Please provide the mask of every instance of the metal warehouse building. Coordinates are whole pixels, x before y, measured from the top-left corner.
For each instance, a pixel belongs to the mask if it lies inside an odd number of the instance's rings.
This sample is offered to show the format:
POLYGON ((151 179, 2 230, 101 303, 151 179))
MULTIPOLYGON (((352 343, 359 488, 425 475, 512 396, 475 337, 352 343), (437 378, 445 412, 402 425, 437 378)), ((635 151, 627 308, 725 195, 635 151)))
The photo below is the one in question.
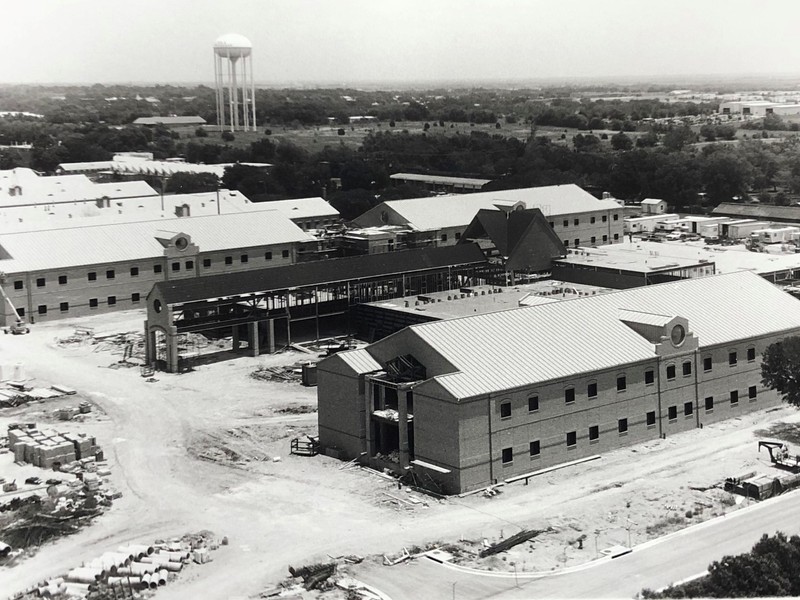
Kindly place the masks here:
POLYGON ((760 359, 767 345, 800 332, 800 302, 754 273, 740 272, 651 286, 490 314, 411 326, 363 349, 340 353, 318 363, 319 442, 326 453, 344 459, 359 457, 376 467, 412 473, 419 483, 447 494, 471 490, 550 466, 646 440, 655 439, 779 403, 779 396, 761 385, 760 359))

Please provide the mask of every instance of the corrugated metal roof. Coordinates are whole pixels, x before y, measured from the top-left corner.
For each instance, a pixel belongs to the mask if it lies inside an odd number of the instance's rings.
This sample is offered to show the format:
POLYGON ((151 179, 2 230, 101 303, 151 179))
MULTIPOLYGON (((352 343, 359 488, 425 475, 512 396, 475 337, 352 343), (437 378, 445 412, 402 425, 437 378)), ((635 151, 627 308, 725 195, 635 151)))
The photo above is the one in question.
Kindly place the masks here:
POLYGON ((619 319, 624 322, 638 323, 641 324, 662 327, 671 321, 675 317, 673 316, 665 315, 646 312, 621 309, 619 312, 619 319))
POLYGON ((205 124, 206 120, 199 116, 168 116, 164 117, 158 116, 152 117, 140 117, 133 121, 133 124, 140 125, 154 125, 158 124, 171 125, 184 125, 205 124))
POLYGON ((661 199, 647 198, 641 201, 642 206, 643 205, 656 205, 665 201, 661 199))
POLYGON ((464 244, 449 247, 416 249, 307 262, 298 264, 243 272, 228 273, 197 278, 160 282, 154 286, 168 304, 181 303, 246 294, 349 281, 398 276, 407 273, 459 265, 483 264, 487 261, 477 244, 464 244))
POLYGON ((800 222, 800 206, 779 206, 754 204, 722 203, 713 209, 712 214, 719 215, 745 217, 759 219, 767 219, 788 222, 800 222))
POLYGON ((261 203, 253 203, 250 208, 252 210, 273 209, 280 210, 290 218, 295 219, 319 217, 335 217, 340 215, 339 211, 330 205, 327 201, 320 197, 313 197, 309 198, 279 200, 261 203))
POLYGON ((491 179, 470 178, 432 175, 408 173, 397 173, 390 175, 390 179, 435 183, 461 185, 482 186, 492 181, 491 179))
POLYGON ((9 255, 10 259, 0 260, 0 270, 13 273, 163 257, 163 247, 155 238, 156 230, 166 230, 187 233, 203 252, 297 242, 312 242, 316 239, 304 232, 280 211, 261 211, 257 212, 209 216, 186 219, 168 219, 12 233, 0 233, 0 256, 9 255))
POLYGON ((403 221, 419 231, 436 230, 449 227, 465 227, 469 224, 480 209, 496 209, 495 203, 505 201, 512 202, 523 201, 527 208, 539 208, 546 217, 603 210, 621 209, 620 205, 613 200, 599 200, 575 184, 562 185, 445 196, 389 201, 383 203, 360 216, 354 221, 361 226, 372 226, 382 224, 381 213, 388 209, 398 214, 403 221))
POLYGON ((654 346, 619 319, 620 309, 667 315, 674 314, 687 318, 690 330, 698 337, 701 347, 733 343, 745 339, 800 328, 800 302, 757 275, 745 271, 627 290, 608 294, 472 317, 414 325, 409 329, 429 347, 459 371, 434 378, 458 399, 609 369, 654 358, 654 346))
POLYGON ((381 369, 381 366, 364 348, 342 352, 338 352, 336 356, 340 358, 358 374, 373 372, 381 369))

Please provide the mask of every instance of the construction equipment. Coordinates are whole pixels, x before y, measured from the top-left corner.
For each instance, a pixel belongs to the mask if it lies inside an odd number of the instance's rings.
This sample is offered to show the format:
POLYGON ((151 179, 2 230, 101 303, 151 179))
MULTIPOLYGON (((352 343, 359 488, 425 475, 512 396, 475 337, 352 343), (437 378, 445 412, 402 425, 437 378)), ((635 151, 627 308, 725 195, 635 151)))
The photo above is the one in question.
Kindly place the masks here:
MULTIPOLYGON (((16 308, 4 290, 3 285, 6 281, 5 273, 0 272, 0 295, 3 301, 2 304, 8 306, 15 320, 12 324, 3 328, 3 333, 6 334, 21 335, 29 333, 31 332, 25 321, 20 317, 16 308)), ((1 312, 5 312, 4 307, 1 312)))
POLYGON ((772 463, 780 467, 794 470, 800 467, 800 455, 791 456, 787 445, 783 442, 765 441, 759 441, 758 445, 759 453, 762 448, 766 448, 769 453, 772 463))

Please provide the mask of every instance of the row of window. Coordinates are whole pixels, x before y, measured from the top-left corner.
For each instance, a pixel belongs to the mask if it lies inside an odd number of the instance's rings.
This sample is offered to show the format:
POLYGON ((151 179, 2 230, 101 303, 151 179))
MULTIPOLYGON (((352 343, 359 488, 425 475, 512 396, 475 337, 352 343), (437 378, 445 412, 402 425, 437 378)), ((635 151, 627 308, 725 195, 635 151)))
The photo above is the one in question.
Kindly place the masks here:
MULTIPOLYGON (((115 279, 117 274, 115 269, 109 269, 105 271, 105 278, 109 280, 115 279)), ((68 275, 58 275, 58 285, 66 285, 68 282, 68 275)), ((42 277, 36 279, 36 287, 41 288, 46 287, 46 278, 42 277)), ((20 290, 24 289, 24 284, 23 280, 14 280, 14 290, 20 290)), ((171 262, 171 271, 176 272, 181 270, 181 264, 179 261, 171 262)), ((140 272, 140 268, 135 266, 130 268, 130 277, 138 277, 140 272)), ((97 281, 98 272, 87 272, 87 281, 97 281)), ((194 260, 186 260, 184 264, 185 270, 194 270, 194 260)), ((243 253, 239 258, 240 263, 245 264, 249 262, 249 255, 243 253)), ((163 271, 162 264, 153 264, 153 272, 157 274, 163 271)), ((204 258, 202 264, 204 268, 210 268, 212 265, 212 259, 204 258)), ((224 261, 225 265, 233 265, 233 256, 225 256, 224 261)), ((269 251, 264 254, 264 260, 273 260, 273 253, 269 251)), ((289 250, 283 250, 281 254, 283 258, 289 258, 289 250)))
MULTIPOLYGON (((48 305, 40 305, 36 308, 39 315, 46 315, 48 312, 48 305)), ((69 312, 70 306, 68 302, 61 302, 59 305, 59 311, 62 312, 69 312)), ((117 296, 108 296, 106 301, 109 306, 114 306, 117 302, 117 296)), ((141 299, 140 293, 133 293, 131 296, 131 303, 139 303, 141 299)), ((94 308, 98 307, 100 301, 96 298, 91 298, 89 301, 89 307, 94 308)), ((16 309, 20 317, 25 317, 25 309, 21 307, 16 309)))
MULTIPOLYGON (((570 225, 569 219, 564 219, 562 223, 564 228, 568 228, 570 225)), ((580 218, 573 218, 573 226, 580 226, 580 218)), ((596 224, 596 217, 592 216, 590 219, 590 224, 596 224)), ((613 221, 619 221, 619 215, 614 213, 613 217, 613 221)), ((602 215, 602 222, 606 223, 608 219, 607 215, 602 215)), ((549 224, 551 228, 555 228, 555 223, 550 220, 549 224)))
MULTIPOLYGON (((541 454, 541 445, 540 440, 534 440, 529 443, 529 454, 531 458, 538 458, 541 454)), ((569 450, 577 447, 577 431, 566 432, 566 445, 569 450)), ((600 433, 598 424, 588 427, 588 438, 591 443, 599 441, 600 433)), ((513 461, 513 448, 503 448, 501 456, 503 465, 510 465, 513 461)), ((628 434, 628 418, 620 418, 618 422, 617 432, 620 437, 628 434)), ((646 425, 648 429, 654 428, 656 424, 656 411, 648 411, 646 415, 646 425)), ((676 422, 678 418, 678 405, 668 406, 668 422, 676 422)), ((683 406, 683 413, 686 418, 692 417, 694 413, 694 402, 686 402, 683 406)), ((704 399, 705 413, 712 413, 714 408, 714 397, 708 397, 704 399)), ((732 390, 729 396, 731 406, 737 406, 739 401, 739 390, 732 390)), ((757 386, 749 386, 748 391, 748 397, 751 402, 757 401, 757 386)))
MULTIPOLYGON (((448 239, 448 236, 445 232, 440 235, 440 240, 445 243, 448 239)), ((461 232, 456 232, 455 235, 455 240, 460 240, 461 236, 461 232)), ((389 243, 392 244, 392 242, 389 243)))
MULTIPOLYGON (((574 238, 574 247, 577 248, 581 245, 581 240, 578 238, 574 238)), ((590 240, 590 244, 597 244, 597 238, 593 235, 590 240)), ((608 235, 603 235, 602 238, 603 243, 608 243, 608 235)), ((565 247, 569 247, 569 239, 564 239, 563 243, 565 247)), ((613 236, 614 241, 619 241, 619 234, 615 233, 613 236)))
MULTIPOLYGON (((571 386, 564 389, 565 404, 574 404, 576 397, 575 387, 571 386)), ((510 400, 500 403, 500 418, 510 418, 512 410, 510 400)), ((598 397, 597 381, 587 383, 586 394, 589 400, 598 397)), ((528 400, 528 412, 535 412, 539 410, 539 396, 530 396, 528 400)), ((627 379, 624 374, 617 377, 616 388, 618 392, 624 392, 627 388, 627 379)), ((655 372, 652 368, 645 371, 644 381, 647 386, 655 383, 655 372)), ((667 379, 672 380, 676 378, 676 372, 677 368, 675 364, 668 364, 666 370, 667 379)), ((692 361, 684 361, 681 366, 683 375, 689 377, 692 373, 692 361)), ((749 363, 755 361, 756 355, 755 347, 747 348, 747 359, 749 363)), ((713 362, 711 357, 704 357, 704 372, 712 371, 713 362)), ((736 351, 730 351, 728 360, 730 366, 735 366, 738 360, 736 351)))

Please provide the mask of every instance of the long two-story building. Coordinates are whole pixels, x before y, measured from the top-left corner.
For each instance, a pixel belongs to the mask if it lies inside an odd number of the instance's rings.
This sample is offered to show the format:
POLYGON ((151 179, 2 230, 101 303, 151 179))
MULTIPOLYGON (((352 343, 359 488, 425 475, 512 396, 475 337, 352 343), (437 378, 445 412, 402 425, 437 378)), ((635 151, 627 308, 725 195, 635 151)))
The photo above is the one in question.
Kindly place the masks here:
POLYGON ((345 459, 354 458, 404 474, 412 470, 417 480, 440 492, 455 493, 478 488, 551 466, 634 443, 671 435, 780 403, 779 395, 761 384, 760 361, 766 346, 800 332, 800 302, 754 273, 739 272, 669 283, 494 313, 410 326, 363 349, 340 353, 322 361, 318 367, 319 429, 321 447, 327 454, 345 459))

